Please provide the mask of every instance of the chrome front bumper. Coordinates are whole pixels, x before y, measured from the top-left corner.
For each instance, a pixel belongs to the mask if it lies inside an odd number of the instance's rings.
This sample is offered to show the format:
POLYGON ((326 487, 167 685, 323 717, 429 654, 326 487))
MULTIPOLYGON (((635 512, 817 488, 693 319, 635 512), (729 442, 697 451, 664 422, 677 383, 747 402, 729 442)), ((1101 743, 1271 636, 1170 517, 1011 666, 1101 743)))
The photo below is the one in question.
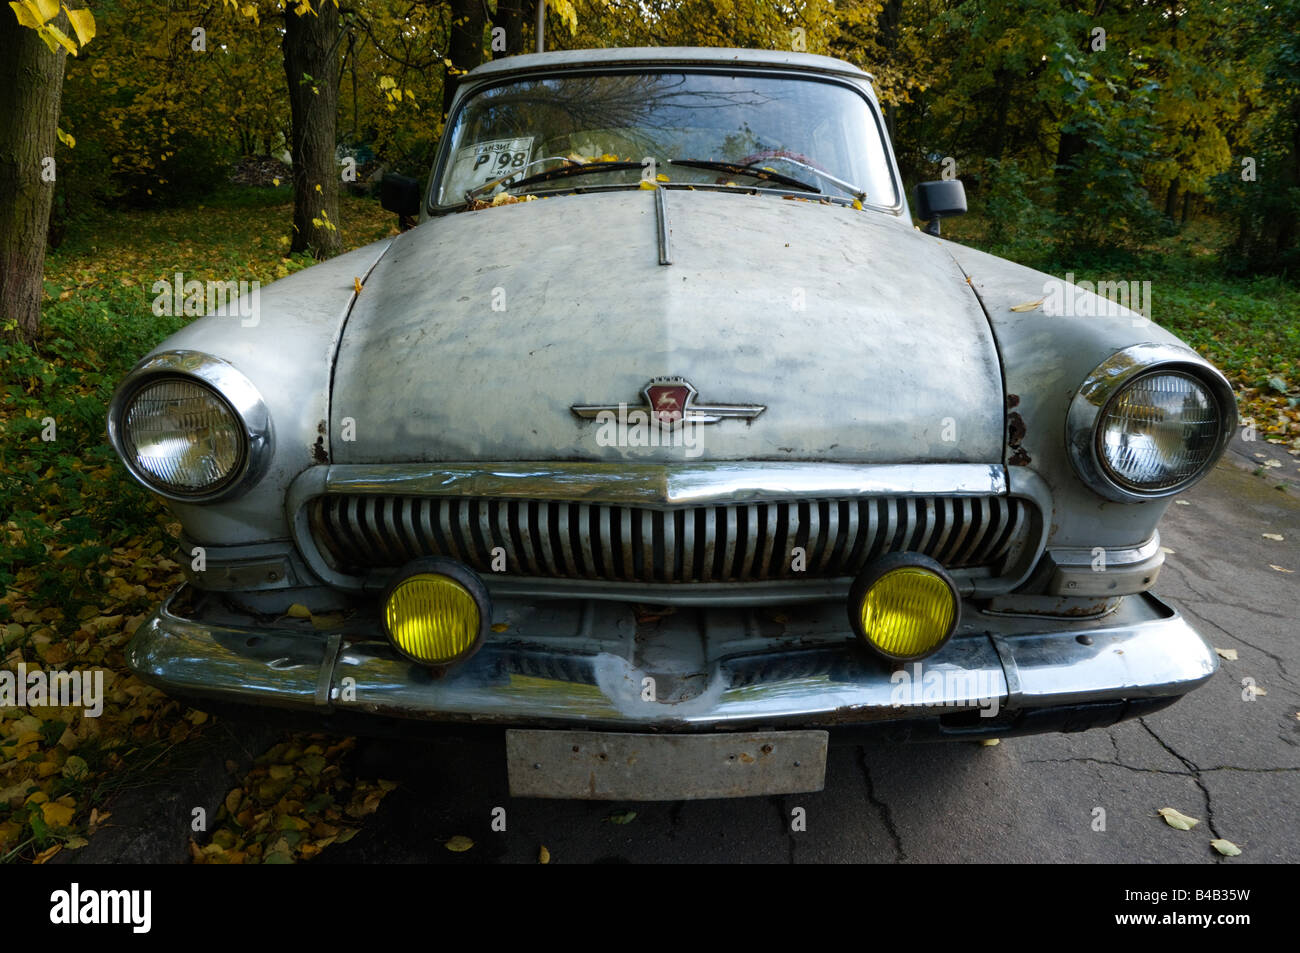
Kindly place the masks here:
POLYGON ((924 719, 953 726, 956 734, 1014 733, 1026 713, 1094 706, 1108 723, 1182 695, 1210 679, 1219 664, 1212 648, 1176 611, 1149 594, 1130 597, 1103 619, 1071 621, 995 616, 971 609, 944 650, 919 665, 893 671, 845 638, 848 626, 841 603, 789 608, 785 616, 733 609, 680 609, 658 621, 637 620, 630 606, 595 601, 494 604, 495 631, 477 656, 441 677, 400 658, 385 643, 369 640, 374 621, 354 616, 338 632, 318 632, 301 620, 285 619, 272 626, 208 610, 180 614, 181 589, 140 627, 128 648, 128 663, 139 676, 176 696, 330 713, 353 712, 442 723, 683 731, 836 726, 924 719))

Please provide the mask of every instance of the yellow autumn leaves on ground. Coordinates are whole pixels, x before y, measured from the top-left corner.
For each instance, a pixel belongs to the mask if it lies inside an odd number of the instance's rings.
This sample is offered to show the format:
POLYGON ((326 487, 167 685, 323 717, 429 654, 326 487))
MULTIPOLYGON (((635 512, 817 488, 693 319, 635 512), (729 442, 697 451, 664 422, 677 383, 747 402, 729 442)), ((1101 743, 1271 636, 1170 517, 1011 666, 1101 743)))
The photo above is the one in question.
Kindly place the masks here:
MULTIPOLYGON (((1158 809, 1157 814, 1162 817, 1169 826, 1179 831, 1189 831, 1200 823, 1199 819, 1190 817, 1171 807, 1158 809)), ((1242 853, 1241 849, 1235 844, 1223 838, 1215 838, 1210 841, 1210 846, 1222 856, 1237 856, 1242 853)))
POLYGON ((363 819, 376 811, 385 796, 398 785, 388 780, 369 781, 348 779, 343 762, 356 745, 353 738, 336 739, 325 735, 294 734, 258 757, 240 785, 226 794, 210 838, 190 841, 190 853, 195 863, 237 864, 244 863, 292 863, 313 858, 330 845, 345 843, 357 834, 363 819))

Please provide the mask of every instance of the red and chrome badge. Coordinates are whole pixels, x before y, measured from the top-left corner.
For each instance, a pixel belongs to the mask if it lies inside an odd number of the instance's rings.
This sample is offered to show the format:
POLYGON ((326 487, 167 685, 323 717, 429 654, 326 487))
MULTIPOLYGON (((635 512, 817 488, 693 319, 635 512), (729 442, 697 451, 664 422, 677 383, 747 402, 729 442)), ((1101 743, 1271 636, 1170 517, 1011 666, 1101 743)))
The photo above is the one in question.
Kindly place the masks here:
POLYGON ((713 424, 724 418, 754 419, 766 409, 764 405, 726 404, 705 404, 697 402, 697 391, 690 382, 680 377, 659 377, 651 380, 642 391, 643 403, 639 406, 626 404, 598 405, 573 405, 571 409, 577 416, 587 419, 594 418, 603 412, 618 413, 622 410, 644 412, 661 426, 674 427, 684 422, 700 424, 713 424))

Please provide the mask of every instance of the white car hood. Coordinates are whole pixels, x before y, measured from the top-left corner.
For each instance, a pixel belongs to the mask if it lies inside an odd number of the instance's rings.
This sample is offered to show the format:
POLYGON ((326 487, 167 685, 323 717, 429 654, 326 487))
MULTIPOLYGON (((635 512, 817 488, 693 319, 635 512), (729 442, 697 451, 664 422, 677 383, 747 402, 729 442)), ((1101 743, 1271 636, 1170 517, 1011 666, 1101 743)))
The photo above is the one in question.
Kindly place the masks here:
POLYGON ((330 408, 330 457, 334 463, 537 461, 817 460, 866 463, 1001 462, 1004 421, 1001 369, 988 323, 962 273, 938 242, 885 214, 766 195, 672 189, 665 194, 671 265, 660 265, 653 190, 575 194, 445 216, 428 221, 399 238, 370 275, 349 319, 337 355, 330 408), (574 415, 571 406, 626 402, 636 408, 651 377, 685 377, 698 391, 697 403, 764 405, 754 420, 727 419, 698 428, 698 446, 602 446, 597 422, 574 415))

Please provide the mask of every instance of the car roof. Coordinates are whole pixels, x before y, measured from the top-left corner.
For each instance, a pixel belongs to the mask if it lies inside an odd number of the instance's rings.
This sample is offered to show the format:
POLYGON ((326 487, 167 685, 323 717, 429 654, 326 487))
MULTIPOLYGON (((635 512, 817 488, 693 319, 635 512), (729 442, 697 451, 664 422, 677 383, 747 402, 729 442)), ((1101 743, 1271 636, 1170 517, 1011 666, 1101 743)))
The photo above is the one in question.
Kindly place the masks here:
POLYGON ((844 75, 870 80, 872 75, 845 61, 826 56, 793 51, 694 47, 635 47, 555 51, 506 57, 488 62, 473 69, 466 78, 471 79, 543 68, 601 66, 654 66, 677 65, 781 67, 844 75))

